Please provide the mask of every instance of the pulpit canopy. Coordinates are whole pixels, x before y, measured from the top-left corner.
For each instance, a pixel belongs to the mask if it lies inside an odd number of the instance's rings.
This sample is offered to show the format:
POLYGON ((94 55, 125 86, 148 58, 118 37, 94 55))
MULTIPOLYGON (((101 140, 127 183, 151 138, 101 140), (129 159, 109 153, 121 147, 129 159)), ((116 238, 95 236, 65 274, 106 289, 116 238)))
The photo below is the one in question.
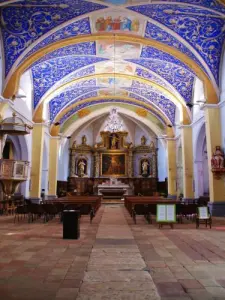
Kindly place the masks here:
POLYGON ((13 113, 12 117, 9 117, 0 122, 0 134, 20 135, 23 135, 30 134, 30 130, 33 129, 32 127, 24 123, 24 122, 21 118, 17 117, 15 113, 13 113))

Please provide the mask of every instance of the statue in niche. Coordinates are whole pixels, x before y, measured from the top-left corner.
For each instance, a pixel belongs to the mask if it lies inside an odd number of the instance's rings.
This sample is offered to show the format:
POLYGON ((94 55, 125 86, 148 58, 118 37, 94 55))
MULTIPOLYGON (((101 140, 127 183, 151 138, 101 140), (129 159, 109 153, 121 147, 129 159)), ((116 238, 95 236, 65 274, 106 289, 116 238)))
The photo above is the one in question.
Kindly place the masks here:
POLYGON ((119 140, 119 138, 117 138, 116 134, 113 134, 111 138, 111 149, 117 149, 118 148, 117 144, 119 140))
POLYGON ((82 145, 86 145, 87 139, 85 135, 83 136, 82 137, 82 145))
POLYGON ((76 140, 75 140, 72 145, 72 149, 76 149, 76 140))
POLYGON ((146 140, 145 136, 142 136, 141 140, 141 144, 142 146, 146 145, 146 140))
POLYGON ((78 168, 79 176, 82 177, 85 175, 85 168, 86 164, 83 159, 81 160, 80 160, 78 164, 78 168))
POLYGON ((216 149, 211 160, 212 169, 213 168, 224 168, 224 153, 222 151, 220 146, 216 146, 216 149))
POLYGON ((148 159, 145 159, 141 160, 141 175, 144 177, 148 177, 150 173, 150 165, 148 159))
POLYGON ((128 144, 128 149, 132 149, 133 147, 133 143, 131 142, 129 143, 128 144))

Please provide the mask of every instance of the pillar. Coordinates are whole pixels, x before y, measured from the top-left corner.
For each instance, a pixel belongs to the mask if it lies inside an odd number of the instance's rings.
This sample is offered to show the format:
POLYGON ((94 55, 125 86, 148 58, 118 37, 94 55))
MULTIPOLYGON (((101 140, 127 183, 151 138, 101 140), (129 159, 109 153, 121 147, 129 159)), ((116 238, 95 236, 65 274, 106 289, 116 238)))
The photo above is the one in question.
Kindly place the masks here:
POLYGON ((222 146, 221 125, 220 110, 217 105, 206 105, 204 108, 205 113, 206 129, 207 154, 208 155, 209 177, 209 181, 210 201, 209 206, 213 215, 218 216, 225 216, 225 189, 224 178, 217 179, 211 170, 212 169, 211 164, 211 159, 217 145, 218 146, 222 146))
POLYGON ((183 189, 184 199, 188 201, 189 200, 193 200, 194 198, 193 183, 193 157, 192 136, 192 127, 187 125, 188 126, 182 126, 181 128, 181 132, 182 152, 182 158, 183 170, 182 174, 183 178, 183 189))
POLYGON ((175 199, 176 197, 176 140, 173 138, 168 138, 167 141, 167 153, 168 165, 167 163, 168 169, 168 198, 172 198, 175 199))
POLYGON ((71 148, 70 150, 70 162, 69 160, 70 172, 69 170, 70 174, 70 177, 73 177, 75 175, 76 171, 75 159, 76 159, 75 153, 71 148))
POLYGON ((100 161, 100 154, 97 152, 95 152, 94 157, 94 177, 96 178, 100 177, 100 167, 99 169, 100 161))
POLYGON ((48 198, 55 198, 57 194, 57 188, 58 170, 58 160, 59 146, 60 138, 58 137, 50 137, 49 144, 49 178, 48 176, 49 185, 48 198))
POLYGON ((32 158, 31 173, 30 178, 31 176, 30 197, 31 199, 36 202, 36 201, 39 202, 41 193, 41 187, 42 167, 43 151, 44 137, 45 127, 46 125, 42 123, 37 123, 33 125, 32 136, 32 158))
POLYGON ((127 174, 129 178, 132 178, 133 176, 133 151, 131 150, 129 150, 128 155, 128 174, 127 174))

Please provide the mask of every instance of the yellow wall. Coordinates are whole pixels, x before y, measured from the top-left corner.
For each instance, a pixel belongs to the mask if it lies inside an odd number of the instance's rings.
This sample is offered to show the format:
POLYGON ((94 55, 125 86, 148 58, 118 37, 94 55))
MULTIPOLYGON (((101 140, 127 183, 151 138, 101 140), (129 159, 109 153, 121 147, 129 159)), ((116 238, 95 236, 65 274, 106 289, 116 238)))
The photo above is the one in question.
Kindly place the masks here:
POLYGON ((225 197, 225 187, 224 180, 223 178, 219 179, 216 179, 215 175, 212 173, 211 169, 211 159, 216 147, 217 146, 221 146, 222 144, 221 131, 221 125, 220 110, 218 107, 214 106, 205 106, 206 131, 207 151, 208 155, 209 177, 210 202, 224 201, 225 197))

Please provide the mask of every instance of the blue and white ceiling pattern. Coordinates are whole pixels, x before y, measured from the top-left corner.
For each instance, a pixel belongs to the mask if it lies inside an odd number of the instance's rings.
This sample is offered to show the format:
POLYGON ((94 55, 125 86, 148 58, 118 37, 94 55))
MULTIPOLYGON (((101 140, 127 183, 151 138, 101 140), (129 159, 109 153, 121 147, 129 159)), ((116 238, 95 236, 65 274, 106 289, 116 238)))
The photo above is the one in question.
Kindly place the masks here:
MULTIPOLYGON (((87 80, 83 80, 79 82, 74 84, 66 89, 61 93, 52 99, 49 103, 50 119, 52 123, 56 117, 62 110, 75 102, 85 99, 86 95, 82 95, 84 94, 95 93, 100 96, 103 95, 107 96, 107 93, 104 93, 104 85, 101 85, 101 81, 94 79, 87 80)), ((124 87, 122 86, 119 88, 128 92, 119 95, 123 96, 130 97, 146 104, 150 104, 156 108, 160 109, 161 112, 169 119, 172 124, 175 120, 175 111, 176 107, 174 103, 170 99, 166 98, 163 94, 158 92, 152 86, 151 89, 148 85, 132 80, 129 85, 124 87), (142 95, 139 98, 138 95, 142 95)), ((127 85, 129 81, 125 80, 123 84, 127 85)))
MULTIPOLYGON (((62 117, 59 122, 62 124, 67 120, 73 115, 79 111, 91 105, 103 104, 108 103, 108 104, 115 103, 119 103, 131 105, 134 105, 138 107, 142 108, 146 110, 155 116, 164 124, 165 124, 165 122, 160 115, 155 112, 153 112, 150 108, 146 108, 146 106, 140 103, 139 104, 135 104, 131 101, 127 100, 120 101, 122 100, 119 98, 106 99, 92 100, 86 102, 80 103, 79 102, 84 99, 80 98, 78 98, 76 102, 72 103, 74 104, 79 103, 62 117)), ((89 100, 89 98, 97 97, 99 95, 95 92, 89 94, 87 94, 85 99, 89 100)), ((137 99, 138 100, 142 99, 141 98, 137 99)))
MULTIPOLYGON (((7 1, 13 4, 1 8, 1 28, 4 45, 5 67, 5 76, 7 81, 15 68, 34 53, 39 50, 58 41, 73 37, 96 33, 100 34, 106 32, 131 34, 157 41, 177 49, 196 62, 215 83, 219 85, 219 73, 223 43, 225 39, 225 6, 215 0, 163 1, 150 3, 146 0, 102 0, 98 1, 72 0, 27 0, 23 1, 7 1)), ((54 51, 32 65, 32 72, 34 84, 34 109, 38 106, 43 96, 51 90, 74 79, 96 73, 104 72, 104 64, 109 61, 123 65, 126 70, 124 74, 131 74, 153 81, 169 90, 173 89, 187 102, 192 101, 192 92, 195 75, 184 63, 171 55, 153 48, 134 43, 120 44, 113 48, 113 41, 99 42, 90 41, 69 46, 54 51), (121 48, 124 52, 112 57, 111 51, 115 51, 115 48, 121 48)), ((164 102, 169 100, 162 101, 165 111, 172 110, 171 114, 167 113, 168 118, 172 121, 173 107, 164 102)), ((88 92, 93 92, 91 86, 88 92)), ((164 96, 159 94, 159 98, 164 96)))

